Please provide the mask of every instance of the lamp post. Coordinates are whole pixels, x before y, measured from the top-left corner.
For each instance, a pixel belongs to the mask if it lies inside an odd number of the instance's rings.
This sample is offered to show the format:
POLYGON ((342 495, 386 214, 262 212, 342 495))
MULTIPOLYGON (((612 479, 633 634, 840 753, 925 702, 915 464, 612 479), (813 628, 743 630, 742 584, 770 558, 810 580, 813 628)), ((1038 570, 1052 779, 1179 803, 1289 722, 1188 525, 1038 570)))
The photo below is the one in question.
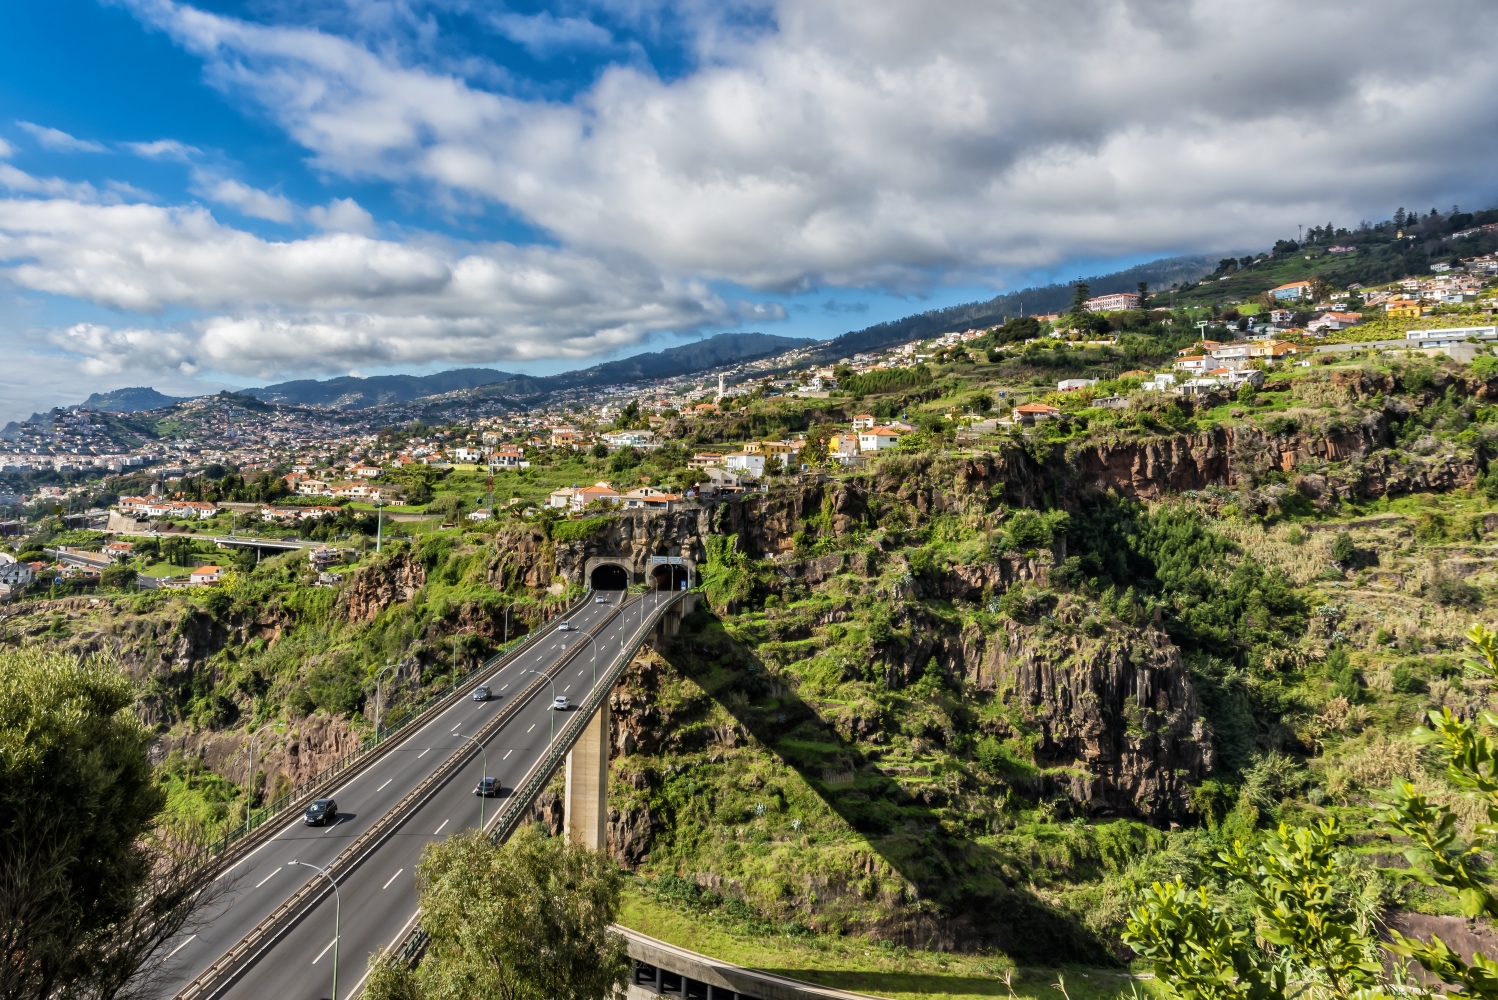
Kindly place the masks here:
POLYGON ((375 727, 376 744, 379 740, 381 732, 382 690, 381 685, 384 674, 398 667, 398 663, 394 661, 388 661, 386 666, 376 676, 377 693, 375 727))
POLYGON ((377 510, 377 554, 381 552, 382 540, 382 510, 381 497, 377 497, 375 503, 377 510))
MULTIPOLYGON (((458 737, 469 741, 479 748, 481 755, 482 764, 481 783, 483 778, 487 776, 487 760, 485 747, 474 737, 465 735, 460 733, 455 733, 458 737)), ((480 831, 484 830, 484 818, 485 814, 484 803, 485 796, 480 788, 480 831)))
POLYGON ((250 756, 247 780, 246 805, 246 832, 248 832, 251 814, 251 805, 253 793, 253 779, 256 762, 255 744, 259 734, 270 728, 284 727, 285 723, 268 723, 257 730, 250 736, 250 756))
POLYGON ((341 896, 336 881, 327 873, 326 869, 310 863, 293 860, 289 864, 312 868, 328 880, 335 892, 335 935, 333 946, 332 999, 337 1000, 337 981, 341 910, 341 896))
POLYGON ((553 697, 553 705, 550 717, 550 727, 551 737, 554 738, 555 718, 555 703, 556 695, 554 683, 550 676, 540 671, 531 670, 524 673, 529 673, 536 674, 544 679, 551 685, 553 697))

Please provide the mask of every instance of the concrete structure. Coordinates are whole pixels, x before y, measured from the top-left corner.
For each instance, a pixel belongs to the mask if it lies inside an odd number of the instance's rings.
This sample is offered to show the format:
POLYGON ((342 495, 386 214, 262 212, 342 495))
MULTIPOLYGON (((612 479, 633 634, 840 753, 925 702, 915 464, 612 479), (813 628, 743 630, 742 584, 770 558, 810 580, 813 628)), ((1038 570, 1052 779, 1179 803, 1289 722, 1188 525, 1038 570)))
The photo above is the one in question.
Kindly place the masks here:
POLYGON ((629 928, 616 925, 610 929, 624 937, 632 964, 631 975, 626 994, 629 1000, 643 1000, 663 995, 689 1000, 875 1000, 871 996, 816 985, 776 974, 742 967, 664 942, 629 928))
POLYGON ((1137 309, 1139 305, 1139 297, 1138 293, 1122 292, 1102 295, 1090 298, 1084 302, 1086 310, 1093 312, 1108 312, 1132 310, 1137 309))
POLYGON ((577 742, 567 754, 565 767, 564 828, 568 843, 596 850, 607 846, 607 787, 610 740, 610 714, 606 699, 587 724, 577 742))
POLYGON ((1270 294, 1277 300, 1293 300, 1298 301, 1311 295, 1311 281, 1299 281, 1280 285, 1270 290, 1270 294))

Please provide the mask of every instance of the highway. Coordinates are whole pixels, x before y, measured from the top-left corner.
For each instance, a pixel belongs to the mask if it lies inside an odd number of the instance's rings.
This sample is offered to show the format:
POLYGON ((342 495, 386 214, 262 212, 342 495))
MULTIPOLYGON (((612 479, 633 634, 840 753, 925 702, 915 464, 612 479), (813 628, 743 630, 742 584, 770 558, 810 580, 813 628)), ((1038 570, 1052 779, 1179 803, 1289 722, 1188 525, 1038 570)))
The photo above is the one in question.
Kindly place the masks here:
MULTIPOLYGON (((369 954, 397 943, 415 919, 414 873, 422 848, 428 843, 479 826, 481 800, 486 821, 491 821, 546 753, 553 725, 560 734, 566 716, 551 711, 552 689, 578 704, 592 688, 593 649, 596 643, 599 674, 623 646, 637 644, 640 619, 674 595, 658 591, 640 595, 606 594, 609 604, 587 603, 568 618, 578 632, 551 631, 508 665, 486 678, 473 678, 467 690, 486 682, 497 696, 487 702, 459 701, 333 792, 340 815, 336 823, 326 828, 305 826, 300 815, 287 820, 282 830, 221 875, 234 886, 189 937, 173 943, 163 996, 175 995, 316 874, 292 861, 324 867, 420 783, 457 754, 467 758, 458 775, 438 790, 360 864, 340 878, 339 1000, 355 995, 363 983, 369 954), (459 736, 476 733, 538 677, 528 672, 553 670, 551 686, 545 683, 485 745, 487 772, 474 745, 459 736), (473 792, 482 773, 501 779, 502 794, 484 801, 473 792), (618 611, 591 642, 581 635, 618 611)), ((335 898, 330 890, 285 935, 274 939, 229 982, 198 997, 271 998, 278 1000, 318 1000, 331 996, 335 898)))

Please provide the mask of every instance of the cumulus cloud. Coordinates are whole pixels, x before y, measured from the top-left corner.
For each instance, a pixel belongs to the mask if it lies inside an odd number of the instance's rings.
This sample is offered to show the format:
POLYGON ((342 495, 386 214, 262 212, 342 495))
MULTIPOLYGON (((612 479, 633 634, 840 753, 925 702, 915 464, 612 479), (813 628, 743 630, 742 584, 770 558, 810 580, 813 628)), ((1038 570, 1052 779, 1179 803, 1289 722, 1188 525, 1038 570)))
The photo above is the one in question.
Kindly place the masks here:
POLYGON ((376 224, 371 214, 351 198, 333 199, 327 206, 314 206, 307 210, 307 218, 317 227, 324 230, 349 232, 372 236, 376 229, 376 224))
POLYGON ((215 175, 207 171, 195 170, 193 174, 193 189, 199 194, 216 202, 230 206, 247 216, 285 223, 293 221, 297 214, 295 206, 284 196, 257 189, 234 179, 215 175))
POLYGON ((1269 240, 1306 221, 1347 220, 1412 199, 1469 200, 1492 192, 1486 164, 1498 150, 1498 104, 1486 99, 1498 77, 1484 41, 1498 24, 1498 9, 1479 0, 1454 0, 1435 18, 1419 0, 1381 0, 1358 11, 1277 0, 1232 5, 1200 0, 1089 0, 1071 5, 979 2, 926 5, 845 0, 781 0, 758 35, 703 32, 699 69, 671 82, 621 65, 571 103, 531 102, 481 89, 456 76, 391 58, 328 31, 237 21, 164 0, 136 0, 136 10, 204 59, 210 81, 256 100, 332 173, 425 184, 502 203, 572 247, 635 253, 669 272, 723 277, 760 288, 799 289, 816 283, 911 286, 958 272, 987 276, 1066 260, 1269 240))
POLYGON ((136 155, 149 159, 163 159, 185 162, 201 152, 198 148, 173 139, 164 139, 145 142, 127 142, 122 145, 136 155))
POLYGON ((607 259, 554 248, 497 243, 465 244, 433 239, 401 243, 345 232, 274 242, 219 223, 204 208, 124 204, 108 205, 59 199, 0 199, 0 269, 15 285, 138 313, 156 313, 172 305, 214 314, 182 324, 80 325, 54 334, 56 345, 85 359, 90 374, 155 367, 184 373, 211 370, 267 378, 295 371, 342 371, 357 365, 585 357, 638 343, 656 329, 689 329, 735 322, 735 312, 701 282, 664 278, 642 261, 620 255, 607 259))
POLYGON ((23 121, 16 121, 17 126, 32 135, 39 145, 46 149, 59 152, 105 152, 106 147, 95 141, 79 139, 67 133, 57 129, 23 121))

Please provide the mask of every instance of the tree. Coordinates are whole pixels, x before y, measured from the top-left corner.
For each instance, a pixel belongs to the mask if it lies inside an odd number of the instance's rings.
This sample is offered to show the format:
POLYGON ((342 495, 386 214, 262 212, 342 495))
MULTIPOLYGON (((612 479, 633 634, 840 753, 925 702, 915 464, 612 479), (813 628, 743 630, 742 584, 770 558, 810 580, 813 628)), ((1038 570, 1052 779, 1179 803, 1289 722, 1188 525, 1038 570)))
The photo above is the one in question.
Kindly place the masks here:
MULTIPOLYGON (((1473 843, 1464 845, 1458 833, 1458 819, 1449 807, 1433 805, 1410 781, 1397 780, 1390 795, 1389 824, 1411 842, 1405 854, 1411 866, 1404 874, 1420 883, 1441 888, 1453 896, 1465 917, 1498 919, 1498 897, 1473 861, 1481 854, 1490 854, 1498 844, 1498 746, 1478 728, 1498 726, 1498 714, 1483 712, 1480 722, 1460 720, 1447 708, 1427 713, 1430 727, 1417 730, 1417 738, 1426 743, 1440 745, 1447 753, 1447 781, 1485 804, 1489 823, 1476 825, 1473 843)), ((1486 998, 1498 997, 1498 962, 1477 951, 1469 964, 1437 935, 1426 942, 1392 931, 1391 951, 1415 960, 1442 981, 1461 986, 1463 994, 1486 998)), ((1477 656, 1466 659, 1466 668, 1489 677, 1498 677, 1498 634, 1475 623, 1466 636, 1477 656)))
POLYGON ((431 502, 427 507, 428 511, 440 514, 444 523, 457 523, 461 517, 464 505, 460 497, 452 494, 444 494, 431 502))
POLYGON ((428 845, 418 869, 421 922, 431 939, 421 968, 413 973, 386 957, 376 958, 364 993, 368 1000, 419 1000, 423 998, 493 998, 497 1000, 602 1000, 624 990, 629 965, 623 940, 608 930, 619 909, 623 876, 605 853, 572 846, 528 826, 498 847, 477 830, 428 845))
POLYGON ((1136 287, 1139 300, 1138 305, 1139 309, 1143 311, 1148 311, 1149 286, 1147 281, 1139 281, 1136 287))
POLYGON ((1068 311, 1069 315, 1076 317, 1084 316, 1088 311, 1086 303, 1090 296, 1089 286, 1084 282, 1079 281, 1075 286, 1073 299, 1068 311))
POLYGON ((57 651, 33 647, 0 654, 0 955, 0 998, 76 997, 105 998, 160 995, 151 979, 162 944, 179 932, 212 881, 190 853, 174 856, 148 850, 143 841, 164 802, 147 755, 151 734, 130 711, 133 687, 112 659, 102 655, 79 658, 57 651))
POLYGON ((1215 865, 1242 889, 1254 920, 1253 938, 1230 917, 1226 907, 1215 904, 1204 887, 1190 892, 1179 879, 1171 885, 1154 883, 1131 912, 1123 940, 1154 964, 1156 977, 1190 1000, 1273 1000, 1301 994, 1351 998, 1377 996, 1382 974, 1377 934, 1371 915, 1361 910, 1339 877, 1342 834, 1334 818, 1310 827, 1291 828, 1283 824, 1261 843, 1251 847, 1237 840, 1231 851, 1221 853, 1215 865))

